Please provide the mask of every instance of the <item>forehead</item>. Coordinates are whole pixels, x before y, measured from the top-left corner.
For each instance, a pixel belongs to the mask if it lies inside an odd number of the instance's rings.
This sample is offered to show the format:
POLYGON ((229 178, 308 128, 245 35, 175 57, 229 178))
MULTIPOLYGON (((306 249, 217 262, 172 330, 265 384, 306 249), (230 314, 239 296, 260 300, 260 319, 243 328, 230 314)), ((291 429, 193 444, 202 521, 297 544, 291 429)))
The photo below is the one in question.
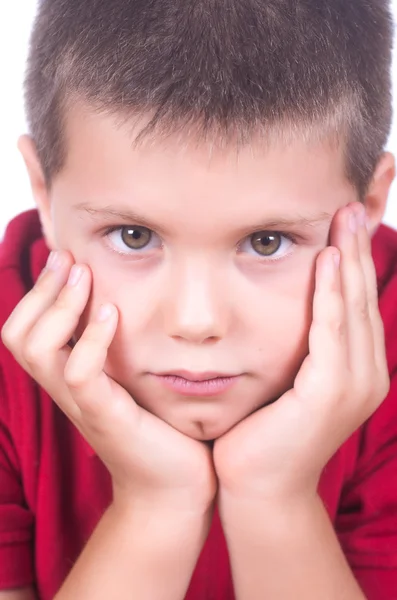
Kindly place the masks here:
POLYGON ((121 122, 110 114, 100 114, 77 104, 68 110, 65 128, 67 155, 66 162, 58 178, 59 185, 71 187, 78 198, 96 198, 110 201, 114 198, 144 200, 147 207, 160 201, 163 207, 174 207, 179 198, 184 206, 213 206, 214 202, 222 209, 227 208, 229 215, 243 206, 249 212, 251 203, 276 210, 282 205, 285 211, 298 205, 313 208, 320 205, 323 210, 332 210, 336 199, 339 206, 352 200, 352 187, 346 179, 343 148, 326 140, 308 141, 298 136, 290 143, 274 142, 266 146, 257 139, 237 150, 233 145, 222 148, 210 144, 196 143, 193 135, 182 134, 151 140, 138 146, 133 145, 133 140, 148 120, 143 117, 132 122, 121 122))

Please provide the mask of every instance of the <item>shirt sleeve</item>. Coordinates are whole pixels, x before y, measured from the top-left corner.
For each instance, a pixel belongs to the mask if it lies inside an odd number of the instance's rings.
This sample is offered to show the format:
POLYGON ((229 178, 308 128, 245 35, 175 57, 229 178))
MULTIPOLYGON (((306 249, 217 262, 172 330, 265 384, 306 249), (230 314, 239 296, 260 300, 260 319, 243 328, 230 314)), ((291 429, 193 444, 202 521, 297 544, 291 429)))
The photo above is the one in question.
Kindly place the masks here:
POLYGON ((33 526, 34 520, 33 515, 26 505, 21 478, 17 454, 7 423, 7 405, 3 383, 0 370, 0 591, 34 584, 33 545, 33 526))
POLYGON ((390 600, 397 599, 397 372, 391 381, 391 388, 386 400, 363 428, 360 451, 355 474, 353 480, 348 483, 343 491, 336 523, 336 531, 345 554, 355 576, 368 600, 390 600))

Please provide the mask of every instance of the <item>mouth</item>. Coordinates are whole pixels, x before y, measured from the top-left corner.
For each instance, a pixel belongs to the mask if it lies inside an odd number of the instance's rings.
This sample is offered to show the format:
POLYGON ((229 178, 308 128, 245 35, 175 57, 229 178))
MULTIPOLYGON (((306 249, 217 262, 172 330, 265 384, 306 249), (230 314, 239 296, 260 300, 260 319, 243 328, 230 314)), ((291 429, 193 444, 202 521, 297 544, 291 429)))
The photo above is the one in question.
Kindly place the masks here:
POLYGON ((181 378, 191 382, 200 381, 206 381, 219 378, 224 379, 236 376, 232 374, 212 371, 196 372, 185 370, 173 370, 157 374, 163 376, 172 376, 181 378))
POLYGON ((198 373, 182 370, 158 374, 153 375, 162 385, 171 390, 182 395, 189 396, 212 396, 220 394, 226 391, 236 384, 242 375, 234 375, 214 372, 210 371, 198 373))

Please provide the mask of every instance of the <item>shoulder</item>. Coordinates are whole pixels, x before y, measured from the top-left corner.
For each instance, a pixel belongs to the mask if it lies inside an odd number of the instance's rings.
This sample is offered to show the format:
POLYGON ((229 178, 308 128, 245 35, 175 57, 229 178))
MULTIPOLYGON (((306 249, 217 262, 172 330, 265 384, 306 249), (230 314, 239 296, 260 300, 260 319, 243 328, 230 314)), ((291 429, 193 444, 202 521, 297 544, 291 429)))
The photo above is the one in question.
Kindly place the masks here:
POLYGON ((38 215, 36 210, 31 210, 19 215, 10 222, 5 232, 4 238, 0 244, 0 328, 16 305, 31 288, 44 263, 48 250, 43 239, 38 215))
MULTIPOLYGON (((43 240, 38 216, 36 211, 28 211, 15 218, 7 227, 4 238, 0 244, 0 330, 16 306, 32 287, 37 274, 41 270, 43 262, 48 251, 43 240)), ((34 419, 34 402, 26 401, 32 399, 35 394, 35 384, 28 374, 21 368, 12 355, 0 340, 0 424, 9 431, 11 436, 26 426, 28 419, 34 419)))
MULTIPOLYGON (((41 465, 41 448, 40 441, 42 420, 40 400, 37 387, 32 378, 23 370, 0 340, 0 470, 1 474, 0 497, 0 587, 9 588, 11 579, 15 587, 18 583, 22 586, 34 581, 34 517, 36 502, 38 481, 41 465)), ((18 303, 32 286, 40 260, 37 248, 43 243, 39 221, 36 211, 30 211, 15 218, 7 227, 4 238, 0 244, 0 329, 18 303)))

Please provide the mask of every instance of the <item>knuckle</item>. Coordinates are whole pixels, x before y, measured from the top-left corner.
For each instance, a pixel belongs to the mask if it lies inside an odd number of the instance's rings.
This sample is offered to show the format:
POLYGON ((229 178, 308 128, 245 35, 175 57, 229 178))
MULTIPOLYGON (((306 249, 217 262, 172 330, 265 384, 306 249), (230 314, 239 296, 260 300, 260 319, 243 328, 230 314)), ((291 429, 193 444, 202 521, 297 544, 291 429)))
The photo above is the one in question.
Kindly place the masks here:
POLYGON ((365 321, 368 320, 369 316, 368 304, 366 301, 366 297, 363 293, 358 296, 353 300, 352 305, 354 311, 357 316, 361 319, 365 321))
POLYGON ((375 307, 378 307, 379 301, 379 297, 378 288, 375 286, 376 287, 372 288, 367 292, 368 296, 368 304, 375 307))
POLYGON ((385 372, 379 379, 378 389, 379 399, 380 397, 380 402, 384 402, 383 401, 389 393, 391 385, 390 378, 388 372, 385 372))
POLYGON ((73 320, 78 319, 81 315, 81 310, 73 301, 68 291, 62 290, 62 291, 55 301, 53 307, 53 309, 58 316, 59 314, 59 318, 72 318, 73 320))
POLYGON ((32 288, 29 293, 32 297, 37 295, 42 296, 49 291, 52 287, 50 284, 49 278, 45 276, 44 272, 38 279, 35 284, 32 288))
POLYGON ((16 347, 19 339, 12 327, 12 325, 11 327, 8 320, 3 326, 1 330, 1 339, 3 343, 7 348, 11 350, 12 348, 16 347))
POLYGON ((53 350, 50 344, 50 340, 46 339, 43 335, 37 335, 34 330, 26 339, 22 349, 22 355, 25 362, 31 367, 37 367, 41 365, 45 365, 49 358, 49 356, 53 350))
POLYGON ((87 374, 83 372, 79 369, 77 369, 73 363, 68 362, 65 367, 64 372, 64 379, 66 384, 70 389, 75 390, 81 390, 87 383, 87 374))
POLYGON ((88 387, 90 383, 94 380, 100 370, 98 366, 103 364, 106 358, 106 354, 95 342, 95 340, 87 340, 82 337, 78 342, 72 352, 68 361, 65 366, 64 373, 64 379, 68 387, 72 390, 77 391, 81 391, 84 387, 88 387))
POLYGON ((33 366, 39 364, 40 360, 38 359, 43 357, 43 353, 42 348, 40 348, 34 339, 28 339, 25 344, 22 350, 22 356, 25 361, 29 366, 33 366))
POLYGON ((101 333, 95 324, 89 324, 86 328, 83 334, 76 345, 75 349, 76 357, 78 352, 80 357, 85 357, 79 361, 81 362, 85 362, 87 370, 91 368, 95 368, 95 365, 105 360, 107 355, 107 347, 101 338, 101 333))
POLYGON ((321 312, 317 320, 319 324, 323 323, 332 333, 339 337, 344 335, 345 328, 344 309, 343 302, 339 295, 335 294, 330 297, 329 302, 321 308, 321 312))
POLYGON ((64 368, 64 380, 67 386, 73 391, 80 391, 89 384, 92 378, 91 357, 89 361, 85 360, 87 356, 86 352, 82 352, 81 349, 80 340, 72 352, 64 368))
POLYGON ((90 323, 86 328, 82 336, 81 340, 82 344, 87 347, 87 351, 93 351, 97 350, 100 345, 101 347, 101 332, 95 323, 90 323))
POLYGON ((344 323, 342 319, 334 317, 330 320, 329 324, 330 328, 335 336, 338 338, 343 338, 345 334, 345 328, 344 323))
POLYGON ((70 301, 70 297, 62 290, 62 291, 57 298, 54 303, 54 309, 58 312, 70 312, 70 309, 71 311, 73 305, 70 301))
POLYGON ((341 300, 337 299, 331 307, 328 313, 328 324, 332 332, 339 338, 343 337, 345 332, 345 325, 343 308, 343 304, 341 300))
POLYGON ((370 410, 371 415, 383 402, 387 396, 390 390, 390 380, 389 375, 387 371, 380 374, 375 371, 373 377, 373 383, 370 388, 366 387, 365 391, 362 389, 362 397, 364 394, 368 401, 367 404, 370 410))

